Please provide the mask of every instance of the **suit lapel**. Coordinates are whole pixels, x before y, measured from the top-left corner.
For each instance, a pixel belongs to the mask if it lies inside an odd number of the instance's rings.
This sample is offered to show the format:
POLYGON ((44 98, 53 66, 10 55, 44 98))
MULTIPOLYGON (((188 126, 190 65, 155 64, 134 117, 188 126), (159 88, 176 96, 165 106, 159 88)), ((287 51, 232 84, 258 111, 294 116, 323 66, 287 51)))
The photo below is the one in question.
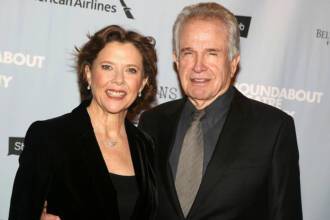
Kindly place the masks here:
POLYGON ((222 130, 220 134, 213 154, 202 180, 198 193, 191 209, 190 215, 198 211, 198 206, 204 203, 210 193, 211 193, 214 186, 221 178, 229 163, 233 160, 235 153, 235 141, 239 139, 240 133, 245 125, 244 121, 245 115, 244 109, 241 105, 241 102, 245 97, 236 90, 226 121, 222 130))
POLYGON ((183 108, 186 99, 181 99, 173 106, 174 107, 165 113, 167 114, 163 118, 161 124, 162 128, 160 133, 160 137, 158 137, 157 143, 160 145, 155 149, 159 150, 157 154, 160 161, 160 166, 159 164, 161 170, 160 174, 162 176, 164 187, 171 203, 176 211, 177 211, 178 215, 182 215, 181 207, 178 199, 175 187, 174 180, 171 169, 169 161, 170 154, 173 148, 175 140, 178 125, 179 121, 183 108))
POLYGON ((136 129, 133 124, 131 124, 127 119, 125 122, 125 126, 127 134, 130 150, 133 165, 136 178, 140 189, 144 192, 145 188, 147 184, 146 182, 147 178, 146 175, 148 175, 146 170, 148 165, 145 157, 147 157, 146 146, 144 146, 144 142, 138 134, 136 129), (144 151, 144 155, 142 155, 142 151, 144 151))
POLYGON ((72 112, 74 120, 77 126, 78 135, 76 141, 76 146, 80 146, 79 156, 83 158, 82 170, 86 170, 86 176, 92 183, 92 187, 91 189, 94 193, 98 201, 98 205, 104 210, 104 213, 114 213, 114 216, 109 217, 119 217, 118 208, 115 201, 116 193, 113 185, 110 178, 106 165, 94 134, 91 122, 86 109, 89 103, 83 103, 72 112))
POLYGON ((142 176, 144 176, 144 172, 142 164, 144 158, 142 157, 141 152, 141 148, 144 146, 140 146, 139 139, 139 138, 134 131, 134 128, 131 126, 135 126, 129 123, 131 122, 125 121, 125 126, 127 134, 129 144, 131 155, 133 165, 135 174, 140 188, 144 184, 142 176))

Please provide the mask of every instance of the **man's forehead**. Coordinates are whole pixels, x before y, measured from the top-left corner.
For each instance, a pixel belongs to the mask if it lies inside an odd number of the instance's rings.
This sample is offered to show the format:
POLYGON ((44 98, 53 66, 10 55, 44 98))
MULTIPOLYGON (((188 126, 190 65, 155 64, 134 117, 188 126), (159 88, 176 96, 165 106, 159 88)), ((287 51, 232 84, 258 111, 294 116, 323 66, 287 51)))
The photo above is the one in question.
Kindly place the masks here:
POLYGON ((210 35, 217 35, 220 37, 228 34, 226 33, 228 32, 226 27, 221 21, 217 20, 197 20, 195 19, 189 22, 185 23, 184 24, 180 31, 179 37, 180 39, 185 38, 190 38, 192 39, 197 38, 204 39, 202 38, 209 39, 210 35))
POLYGON ((211 25, 215 27, 217 27, 221 30, 226 31, 226 26, 224 22, 218 18, 216 17, 191 17, 193 18, 189 18, 182 23, 181 30, 182 32, 185 28, 185 27, 189 26, 193 25, 192 26, 200 24, 204 26, 207 25, 211 25))
MULTIPOLYGON (((223 48, 217 47, 207 47, 202 49, 206 52, 219 52, 223 51, 223 48)), ((180 48, 180 52, 191 51, 193 51, 197 49, 193 47, 189 47, 189 46, 187 47, 182 47, 180 48)))
POLYGON ((193 34, 188 34, 188 36, 181 36, 179 40, 179 49, 180 51, 191 50, 205 50, 212 51, 210 50, 216 51, 223 50, 223 49, 227 44, 227 40, 225 36, 223 35, 213 35, 211 36, 207 34, 206 35, 202 34, 197 34, 191 33, 193 34))
POLYGON ((213 19, 214 20, 195 19, 185 23, 184 24, 180 32, 179 37, 180 44, 191 43, 205 44, 205 45, 209 44, 211 45, 219 43, 222 44, 222 42, 226 40, 227 36, 227 30, 221 21, 213 19))

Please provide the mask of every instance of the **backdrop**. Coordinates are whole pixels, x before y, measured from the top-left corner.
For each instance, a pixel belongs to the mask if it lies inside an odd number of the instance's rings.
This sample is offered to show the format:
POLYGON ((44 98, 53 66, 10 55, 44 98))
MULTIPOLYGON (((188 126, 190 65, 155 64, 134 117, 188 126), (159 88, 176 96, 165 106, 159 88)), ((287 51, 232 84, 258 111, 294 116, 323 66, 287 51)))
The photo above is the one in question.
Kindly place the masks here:
MULTIPOLYGON (((155 37, 159 59, 159 68, 157 102, 161 103, 181 97, 176 76, 172 66, 171 43, 171 28, 176 16, 183 6, 198 2, 191 0, 141 0, 137 1, 129 0, 0 0, 0 119, 0 220, 7 219, 13 179, 18 165, 18 155, 24 147, 22 140, 28 127, 34 120, 41 120, 67 113, 80 103, 76 75, 73 69, 74 62, 72 54, 75 46, 80 46, 87 40, 86 35, 110 24, 118 24, 155 37)), ((329 135, 330 114, 329 89, 330 75, 330 2, 326 0, 217 0, 236 14, 240 22, 241 36, 241 68, 236 85, 238 89, 248 96, 278 107, 294 117, 296 125, 300 155, 303 210, 305 219, 310 220, 327 220, 330 215, 330 159, 329 135)))

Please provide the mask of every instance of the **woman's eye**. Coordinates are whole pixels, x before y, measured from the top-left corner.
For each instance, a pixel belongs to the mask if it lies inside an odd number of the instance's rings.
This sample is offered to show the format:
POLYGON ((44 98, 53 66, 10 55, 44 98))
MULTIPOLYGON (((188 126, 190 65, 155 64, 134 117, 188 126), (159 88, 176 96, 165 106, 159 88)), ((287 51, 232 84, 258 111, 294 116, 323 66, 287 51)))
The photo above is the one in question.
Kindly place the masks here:
POLYGON ((135 68, 128 68, 128 72, 133 74, 137 73, 137 69, 135 68))
POLYGON ((112 70, 112 66, 107 64, 103 64, 102 66, 101 64, 101 68, 104 70, 112 70))

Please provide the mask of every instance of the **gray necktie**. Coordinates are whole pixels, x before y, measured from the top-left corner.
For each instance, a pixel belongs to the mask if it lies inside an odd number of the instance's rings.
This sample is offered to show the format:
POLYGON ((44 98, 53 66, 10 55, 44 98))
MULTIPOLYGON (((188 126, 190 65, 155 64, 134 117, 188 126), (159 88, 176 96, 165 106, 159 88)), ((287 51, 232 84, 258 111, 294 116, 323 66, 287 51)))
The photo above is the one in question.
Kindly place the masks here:
POLYGON ((198 111, 194 113, 192 122, 185 135, 182 146, 179 158, 175 181, 175 185, 180 204, 185 217, 186 217, 190 209, 195 198, 201 182, 202 177, 203 165, 203 157, 204 151, 203 134, 200 120, 206 112, 202 111, 198 111))

